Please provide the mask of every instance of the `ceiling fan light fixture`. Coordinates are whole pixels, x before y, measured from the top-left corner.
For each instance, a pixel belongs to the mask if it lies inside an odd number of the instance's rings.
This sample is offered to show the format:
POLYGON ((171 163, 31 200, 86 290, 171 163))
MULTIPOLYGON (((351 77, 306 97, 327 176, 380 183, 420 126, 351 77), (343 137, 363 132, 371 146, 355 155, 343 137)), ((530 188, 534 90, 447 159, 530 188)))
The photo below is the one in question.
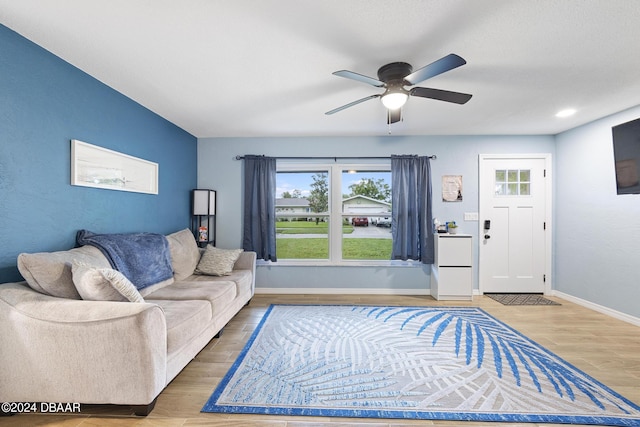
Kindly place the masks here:
POLYGON ((406 102, 408 98, 408 94, 403 91, 393 91, 389 90, 381 97, 381 101, 386 108, 391 110, 395 110, 402 107, 406 102))
POLYGON ((347 70, 335 71, 334 75, 368 84, 377 88, 384 88, 384 92, 362 98, 326 112, 327 116, 375 98, 379 98, 387 111, 387 123, 390 125, 402 120, 402 108, 410 96, 415 97, 432 99, 457 104, 464 104, 470 100, 473 95, 463 93, 424 87, 411 87, 421 82, 464 65, 466 61, 458 55, 451 53, 415 71, 411 65, 405 62, 394 62, 384 65, 378 69, 377 79, 347 70))

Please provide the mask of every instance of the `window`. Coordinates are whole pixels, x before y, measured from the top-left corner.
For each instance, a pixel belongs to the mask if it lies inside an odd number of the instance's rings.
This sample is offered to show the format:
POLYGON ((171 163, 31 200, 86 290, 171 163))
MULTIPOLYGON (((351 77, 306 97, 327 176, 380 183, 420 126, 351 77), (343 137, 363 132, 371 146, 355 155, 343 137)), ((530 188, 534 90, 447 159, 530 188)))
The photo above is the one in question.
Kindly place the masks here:
POLYGON ((531 194, 530 170, 495 170, 495 196, 528 196, 531 194))
POLYGON ((316 259, 325 260, 329 259, 329 240, 328 236, 330 219, 329 208, 329 172, 326 168, 315 170, 288 170, 278 171, 276 177, 276 250, 278 259, 316 259))
POLYGON ((334 264, 361 262, 385 262, 391 259, 392 242, 391 237, 391 173, 389 164, 363 165, 342 164, 312 165, 300 163, 279 165, 276 180, 276 243, 278 260, 286 262, 315 261, 334 264))

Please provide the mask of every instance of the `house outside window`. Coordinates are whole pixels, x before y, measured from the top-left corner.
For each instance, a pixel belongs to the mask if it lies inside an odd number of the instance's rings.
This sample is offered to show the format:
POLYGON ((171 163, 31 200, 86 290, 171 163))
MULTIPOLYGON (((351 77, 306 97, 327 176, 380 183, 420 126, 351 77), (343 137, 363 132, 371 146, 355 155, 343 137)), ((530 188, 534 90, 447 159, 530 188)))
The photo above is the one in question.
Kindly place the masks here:
POLYGON ((276 218, 277 254, 279 264, 320 264, 335 265, 365 264, 386 265, 391 263, 391 181, 390 164, 361 165, 347 164, 279 164, 276 180, 276 218))
POLYGON ((275 204, 277 217, 281 218, 281 220, 290 222, 295 221, 308 221, 309 219, 310 208, 308 199, 299 196, 297 197, 286 197, 276 198, 276 202, 275 204))

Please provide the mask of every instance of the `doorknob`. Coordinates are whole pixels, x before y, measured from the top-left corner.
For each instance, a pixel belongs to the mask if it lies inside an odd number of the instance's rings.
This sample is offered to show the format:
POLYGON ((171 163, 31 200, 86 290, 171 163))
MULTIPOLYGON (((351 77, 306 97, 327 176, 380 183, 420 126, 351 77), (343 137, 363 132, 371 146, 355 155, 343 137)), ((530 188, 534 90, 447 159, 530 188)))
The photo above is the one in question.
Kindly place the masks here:
POLYGON ((491 226, 491 221, 489 220, 485 220, 484 223, 484 230, 485 234, 484 235, 484 239, 490 239, 490 235, 487 232, 490 230, 491 226))

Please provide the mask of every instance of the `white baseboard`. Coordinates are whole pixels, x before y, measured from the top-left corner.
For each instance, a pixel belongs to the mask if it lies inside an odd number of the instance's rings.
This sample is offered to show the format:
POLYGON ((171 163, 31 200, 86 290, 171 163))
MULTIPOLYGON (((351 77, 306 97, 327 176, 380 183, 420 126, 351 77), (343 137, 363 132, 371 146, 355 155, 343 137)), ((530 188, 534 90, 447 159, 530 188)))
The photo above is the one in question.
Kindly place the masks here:
POLYGON ((558 291, 554 290, 551 294, 558 297, 590 309, 604 314, 609 316, 632 324, 636 326, 640 326, 640 318, 623 313, 591 302, 565 293, 558 291))
POLYGON ((430 289, 391 289, 369 288, 275 288, 255 287, 255 294, 314 294, 312 295, 321 294, 354 295, 398 295, 421 296, 430 296, 430 289))

